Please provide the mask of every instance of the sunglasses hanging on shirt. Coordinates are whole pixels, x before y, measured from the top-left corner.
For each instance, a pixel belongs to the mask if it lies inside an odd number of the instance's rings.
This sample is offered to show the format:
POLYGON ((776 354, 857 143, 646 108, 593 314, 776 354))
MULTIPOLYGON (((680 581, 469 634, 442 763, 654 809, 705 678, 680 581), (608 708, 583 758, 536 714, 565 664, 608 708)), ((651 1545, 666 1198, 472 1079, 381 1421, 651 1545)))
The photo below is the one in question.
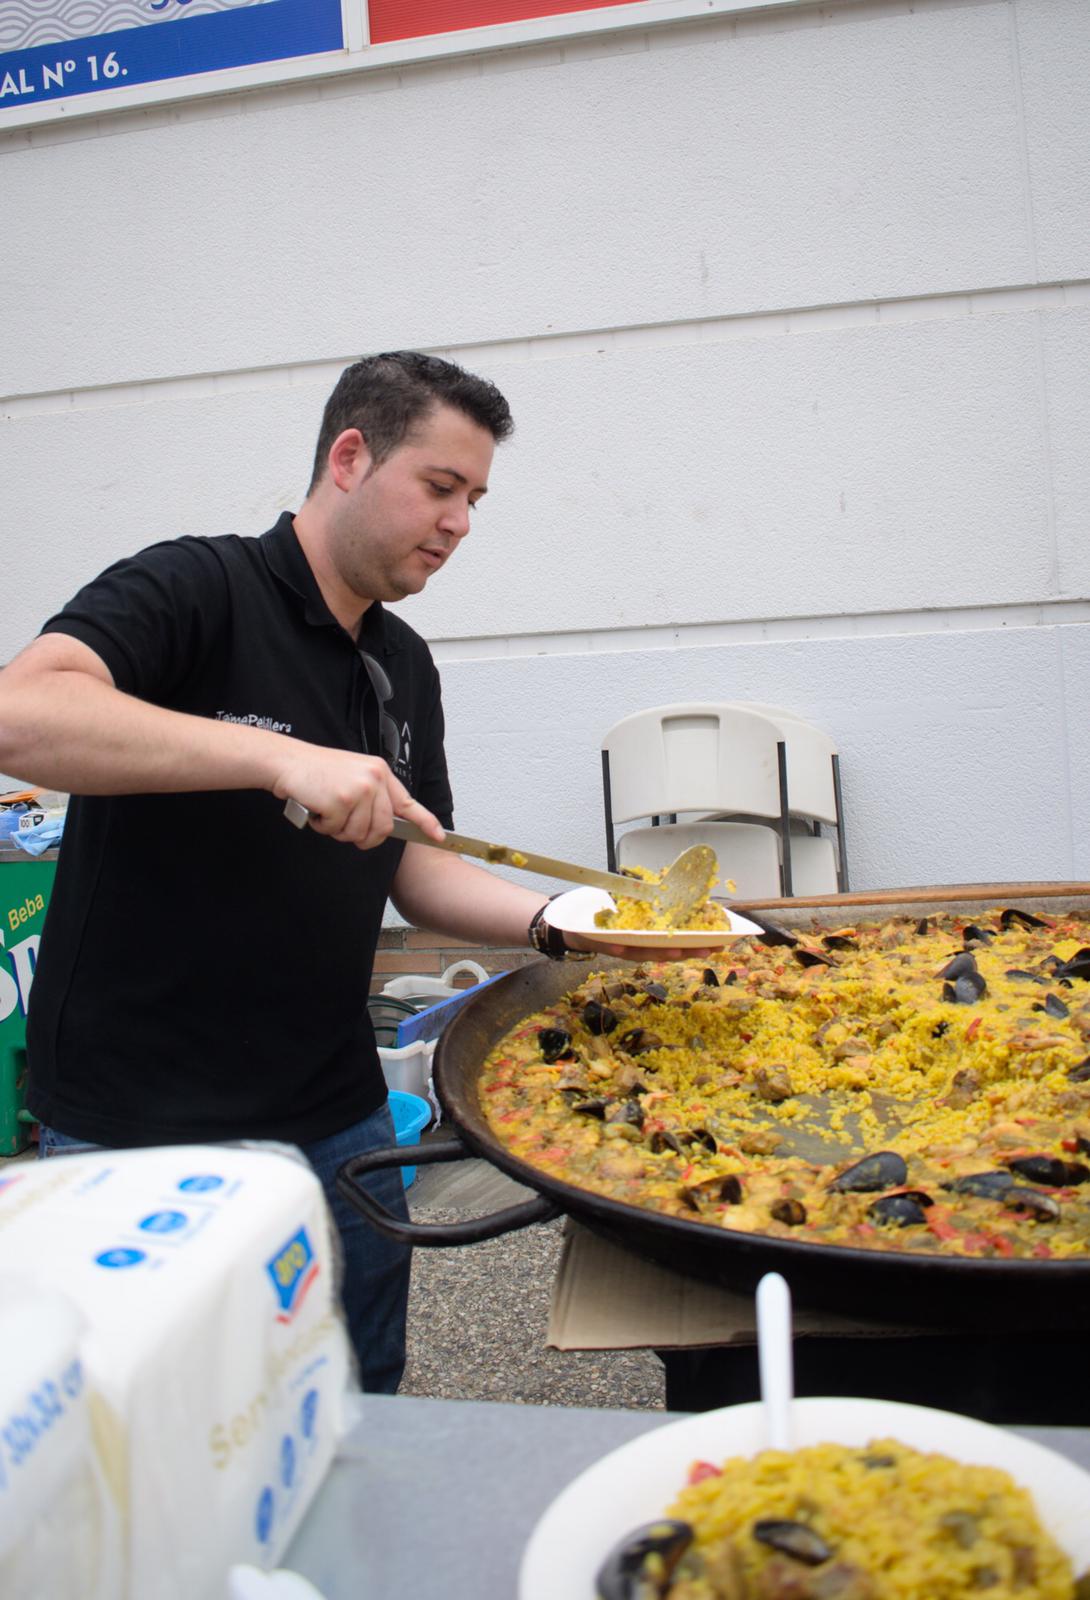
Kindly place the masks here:
MULTIPOLYGON (((379 661, 364 650, 358 649, 358 654, 366 672, 378 704, 379 732, 382 754, 392 768, 395 764, 401 752, 401 738, 396 721, 385 709, 386 703, 392 698, 393 688, 389 678, 379 661)), ((369 746, 364 718, 364 709, 361 701, 360 714, 360 729, 364 751, 368 752, 369 746)))

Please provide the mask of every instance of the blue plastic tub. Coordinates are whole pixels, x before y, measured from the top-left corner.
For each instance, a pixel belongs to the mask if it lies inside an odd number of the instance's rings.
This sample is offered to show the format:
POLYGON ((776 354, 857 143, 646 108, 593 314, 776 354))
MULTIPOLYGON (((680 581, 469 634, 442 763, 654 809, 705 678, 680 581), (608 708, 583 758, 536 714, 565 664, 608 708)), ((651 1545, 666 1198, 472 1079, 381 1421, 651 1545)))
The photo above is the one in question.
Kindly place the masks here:
MULTIPOLYGON (((388 1095, 389 1105, 394 1124, 398 1146, 416 1143, 432 1116, 432 1107, 426 1099, 407 1092, 391 1090, 388 1095)), ((417 1168, 405 1166, 402 1170, 404 1184, 406 1188, 414 1182, 417 1168)))

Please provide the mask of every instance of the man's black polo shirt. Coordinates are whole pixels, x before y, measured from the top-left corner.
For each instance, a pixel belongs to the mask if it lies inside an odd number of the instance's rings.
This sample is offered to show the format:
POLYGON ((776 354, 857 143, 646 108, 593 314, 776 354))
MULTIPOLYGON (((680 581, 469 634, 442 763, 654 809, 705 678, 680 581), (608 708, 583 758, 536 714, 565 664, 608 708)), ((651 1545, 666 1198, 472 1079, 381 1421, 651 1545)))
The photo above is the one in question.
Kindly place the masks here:
MULTIPOLYGON (((337 1132, 381 1105, 386 1091, 365 1005, 384 904, 404 846, 394 840, 366 852, 286 823, 281 802, 266 791, 72 798, 34 981, 28 1021, 29 1108, 42 1122, 72 1136, 111 1145, 257 1137, 306 1142, 337 1132)), ((106 662, 119 689, 177 711, 257 725, 317 744, 362 750, 380 753, 379 706, 354 642, 328 611, 296 538, 290 513, 262 538, 185 538, 153 547, 106 570, 44 627, 82 640, 106 662)), ((375 603, 365 612, 358 645, 380 661, 394 689, 385 711, 396 723, 401 748, 393 767, 408 789, 449 826, 452 820, 438 676, 426 644, 407 625, 375 603)))

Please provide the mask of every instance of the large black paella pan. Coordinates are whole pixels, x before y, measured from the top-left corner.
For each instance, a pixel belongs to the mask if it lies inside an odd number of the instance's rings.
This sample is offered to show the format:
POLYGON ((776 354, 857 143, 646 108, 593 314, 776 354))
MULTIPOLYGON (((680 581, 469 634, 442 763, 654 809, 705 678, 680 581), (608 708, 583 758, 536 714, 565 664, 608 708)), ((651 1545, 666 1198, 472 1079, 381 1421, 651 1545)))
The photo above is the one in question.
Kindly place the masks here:
MULTIPOLYGON (((578 985, 584 968, 541 960, 492 983, 465 1005, 438 1042, 434 1066, 435 1088, 452 1132, 422 1145, 374 1152, 346 1164, 338 1176, 338 1190, 381 1231, 410 1244, 431 1246, 469 1244, 566 1213, 610 1241, 675 1270, 736 1290, 750 1290, 766 1270, 784 1273, 799 1304, 906 1325, 926 1323, 954 1328, 1090 1330, 1090 1256, 1070 1259, 971 1259, 945 1255, 874 1250, 736 1231, 649 1210, 598 1194, 527 1164, 504 1147, 486 1121, 478 1099, 478 1082, 488 1054, 517 1023, 578 985), (454 1161, 479 1156, 538 1193, 533 1200, 473 1221, 437 1225, 400 1223, 379 1207, 356 1180, 381 1167, 454 1161)), ((859 905, 860 896, 843 897, 829 910, 774 912, 781 921, 842 921, 849 898, 853 917, 927 911, 922 902, 890 904, 859 905)), ((1080 897, 1039 901, 1042 910, 1087 910, 1090 900, 1080 897)), ((961 914, 981 910, 981 902, 967 900, 937 908, 961 914)), ((629 963, 601 960, 596 968, 631 971, 629 963)), ((985 909, 995 910, 1001 893, 989 891, 985 909)), ((1028 909, 1039 903, 1023 897, 1016 903, 1028 909)))

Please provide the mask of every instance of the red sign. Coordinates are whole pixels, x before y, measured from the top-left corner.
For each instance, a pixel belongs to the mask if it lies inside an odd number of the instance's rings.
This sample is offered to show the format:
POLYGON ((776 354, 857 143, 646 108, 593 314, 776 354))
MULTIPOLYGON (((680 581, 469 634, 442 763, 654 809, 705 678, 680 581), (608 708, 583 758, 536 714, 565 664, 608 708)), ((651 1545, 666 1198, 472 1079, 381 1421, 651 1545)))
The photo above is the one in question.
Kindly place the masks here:
POLYGON ((628 3, 632 0, 369 0, 370 39, 373 44, 503 23, 595 10, 628 3))

